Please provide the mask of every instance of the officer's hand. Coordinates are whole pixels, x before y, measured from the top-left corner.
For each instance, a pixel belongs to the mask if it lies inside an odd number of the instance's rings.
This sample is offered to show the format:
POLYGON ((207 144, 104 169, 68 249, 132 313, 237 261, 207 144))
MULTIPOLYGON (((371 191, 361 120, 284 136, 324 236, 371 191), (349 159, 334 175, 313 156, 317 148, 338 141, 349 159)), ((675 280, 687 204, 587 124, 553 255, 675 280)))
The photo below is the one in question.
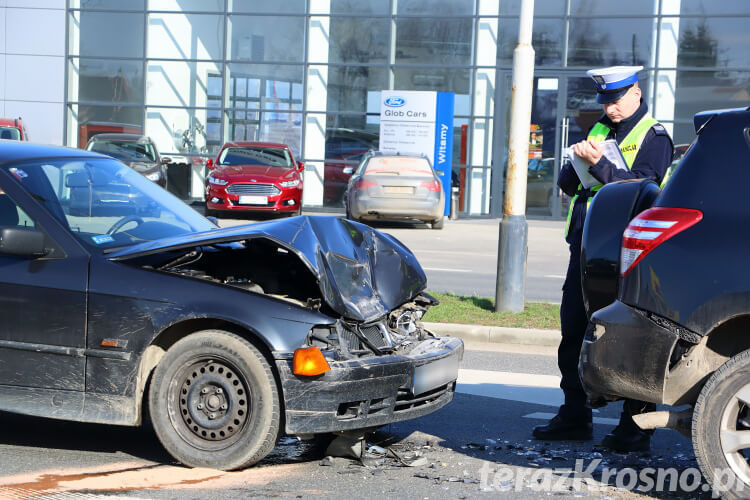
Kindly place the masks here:
POLYGON ((592 166, 598 163, 604 153, 601 147, 597 142, 585 140, 574 145, 574 150, 575 154, 592 166))

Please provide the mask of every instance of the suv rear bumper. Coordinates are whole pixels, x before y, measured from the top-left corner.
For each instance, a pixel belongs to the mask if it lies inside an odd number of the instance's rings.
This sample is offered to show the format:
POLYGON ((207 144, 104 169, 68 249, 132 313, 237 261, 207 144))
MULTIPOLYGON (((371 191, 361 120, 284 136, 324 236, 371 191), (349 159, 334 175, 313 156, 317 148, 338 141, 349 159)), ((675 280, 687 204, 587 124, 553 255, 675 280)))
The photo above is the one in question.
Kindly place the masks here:
POLYGON ((643 312, 616 300, 610 305, 594 313, 583 343, 579 363, 579 374, 592 406, 601 406, 605 401, 626 398, 657 403, 664 402, 672 354, 679 339, 679 335, 655 323, 643 312))
POLYGON ((426 340, 417 345, 408 354, 375 355, 352 360, 336 362, 328 361, 332 369, 319 377, 305 377, 292 374, 292 359, 277 359, 276 363, 284 394, 286 429, 287 434, 311 434, 376 427, 429 414, 444 406, 452 400, 460 361, 463 355, 463 342, 459 339, 447 337, 426 340))

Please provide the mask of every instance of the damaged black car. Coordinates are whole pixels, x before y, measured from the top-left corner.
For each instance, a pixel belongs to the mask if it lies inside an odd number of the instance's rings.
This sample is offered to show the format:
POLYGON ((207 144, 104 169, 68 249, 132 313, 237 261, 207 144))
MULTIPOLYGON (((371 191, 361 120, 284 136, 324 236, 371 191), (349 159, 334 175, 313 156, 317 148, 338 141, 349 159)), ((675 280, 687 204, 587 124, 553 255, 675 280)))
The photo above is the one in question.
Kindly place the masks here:
POLYGON ((271 451, 281 433, 305 438, 320 433, 370 429, 430 413, 451 402, 463 349, 460 339, 434 337, 421 323, 422 315, 438 302, 425 292, 426 276, 413 254, 395 238, 343 218, 306 216, 222 229, 121 163, 100 155, 72 149, 13 143, 0 146, 0 410, 66 420, 136 426, 148 415, 163 446, 177 459, 188 466, 236 469, 254 465, 271 451))

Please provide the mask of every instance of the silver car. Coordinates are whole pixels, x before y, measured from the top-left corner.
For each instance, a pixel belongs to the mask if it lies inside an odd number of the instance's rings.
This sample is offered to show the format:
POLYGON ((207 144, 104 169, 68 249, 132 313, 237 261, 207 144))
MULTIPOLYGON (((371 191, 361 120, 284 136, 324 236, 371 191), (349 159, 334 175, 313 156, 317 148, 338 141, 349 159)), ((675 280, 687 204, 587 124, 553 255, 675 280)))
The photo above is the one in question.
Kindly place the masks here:
POLYGON ((346 217, 353 220, 402 219, 414 219, 429 223, 433 229, 443 229, 445 198, 440 178, 425 156, 407 155, 373 152, 365 155, 357 169, 349 181, 345 197, 346 217))

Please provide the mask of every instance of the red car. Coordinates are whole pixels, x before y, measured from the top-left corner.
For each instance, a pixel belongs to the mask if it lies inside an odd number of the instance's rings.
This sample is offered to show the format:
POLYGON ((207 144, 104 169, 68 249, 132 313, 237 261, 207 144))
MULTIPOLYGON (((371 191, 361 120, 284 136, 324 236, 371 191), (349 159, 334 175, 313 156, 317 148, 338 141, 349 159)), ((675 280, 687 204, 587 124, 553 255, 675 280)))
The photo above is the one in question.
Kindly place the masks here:
POLYGON ((24 141, 28 141, 29 139, 28 134, 20 117, 11 119, 7 118, 0 118, 0 139, 24 141))
POLYGON ((252 211, 301 215, 301 209, 303 186, 302 174, 304 163, 296 161, 287 145, 281 144, 254 142, 231 142, 224 145, 217 156, 216 160, 208 160, 206 166, 211 170, 205 181, 205 199, 207 216, 219 211, 252 211))

